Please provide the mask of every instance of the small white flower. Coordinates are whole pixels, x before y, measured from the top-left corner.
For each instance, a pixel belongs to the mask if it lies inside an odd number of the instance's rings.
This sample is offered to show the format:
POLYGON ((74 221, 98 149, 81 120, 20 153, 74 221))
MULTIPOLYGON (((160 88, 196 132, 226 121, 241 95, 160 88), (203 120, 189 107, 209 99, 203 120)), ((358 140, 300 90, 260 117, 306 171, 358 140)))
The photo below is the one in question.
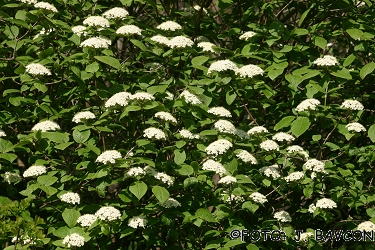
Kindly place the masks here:
POLYGON ((5 132, 2 130, 0 130, 0 137, 4 137, 7 136, 5 132))
POLYGON ((281 222, 291 222, 292 220, 292 219, 289 213, 285 211, 279 211, 274 214, 274 218, 281 222))
POLYGON ((318 172, 327 173, 324 169, 325 164, 324 163, 324 162, 314 159, 309 159, 303 166, 307 167, 306 168, 306 170, 311 170, 315 172, 318 172))
POLYGON ((52 121, 47 120, 47 121, 40 122, 33 126, 32 131, 37 131, 39 130, 43 132, 50 131, 54 131, 62 128, 56 123, 52 121))
POLYGON ((167 91, 167 93, 166 91, 167 97, 165 99, 169 100, 173 100, 174 99, 174 95, 171 93, 167 91))
POLYGON ((135 216, 129 220, 128 226, 133 228, 137 228, 140 227, 145 228, 146 224, 147 226, 148 220, 143 216, 135 216))
POLYGON ((214 123, 214 128, 220 132, 223 133, 235 134, 236 129, 234 125, 230 122, 225 120, 218 120, 218 121, 214 123))
POLYGON ((314 213, 316 209, 316 206, 313 204, 311 204, 308 209, 308 210, 310 213, 314 213))
POLYGON ((267 196, 265 196, 258 192, 255 192, 251 194, 250 197, 252 200, 258 203, 264 204, 264 203, 268 201, 266 197, 267 196))
POLYGON ((105 106, 106 108, 118 106, 127 106, 128 104, 128 99, 129 101, 132 95, 130 94, 132 93, 124 92, 119 92, 114 95, 109 99, 106 101, 105 106))
POLYGON ((34 165, 30 167, 23 173, 23 177, 32 177, 41 175, 47 172, 46 169, 46 167, 42 166, 34 165))
POLYGON ((151 101, 155 99, 154 96, 146 92, 138 92, 134 94, 129 98, 132 100, 141 101, 139 102, 146 101, 151 101))
POLYGON ((112 43, 110 39, 103 37, 93 37, 91 38, 84 40, 86 41, 81 42, 80 47, 84 47, 99 48, 109 48, 109 47, 111 44, 112 43))
POLYGON ((36 35, 35 35, 33 39, 34 39, 34 40, 43 35, 47 35, 54 31, 56 29, 49 29, 47 30, 43 27, 40 32, 36 35))
POLYGON ((319 58, 314 61, 313 64, 315 64, 319 66, 331 66, 338 65, 339 63, 337 59, 334 56, 326 55, 322 58, 319 58))
POLYGON ((75 233, 68 235, 63 239, 62 243, 66 245, 67 245, 68 248, 73 247, 80 247, 84 245, 84 237, 76 233, 75 233))
POLYGON ((164 22, 157 26, 157 29, 159 29, 167 31, 173 31, 177 30, 182 29, 182 26, 177 23, 173 21, 168 21, 164 22))
POLYGON ((234 145, 229 141, 225 139, 219 139, 211 143, 207 146, 205 150, 208 155, 213 155, 214 157, 218 157, 217 156, 225 153, 229 149, 234 145))
POLYGON ((105 18, 112 19, 123 19, 127 16, 129 15, 128 11, 122 8, 116 7, 109 10, 108 10, 102 14, 105 18))
POLYGON ((168 45, 169 43, 169 39, 167 37, 160 35, 156 35, 150 38, 150 39, 155 42, 163 45, 168 45))
POLYGON ((28 236, 26 235, 21 235, 18 239, 17 236, 13 237, 12 240, 13 243, 17 242, 18 244, 22 244, 23 246, 28 245, 35 245, 36 243, 35 241, 28 236), (22 239, 22 243, 21 241, 22 239))
POLYGON ((176 207, 180 207, 181 205, 182 204, 175 199, 173 198, 167 198, 169 199, 160 205, 166 208, 176 207))
POLYGON ((244 66, 239 69, 238 69, 234 72, 242 78, 247 78, 245 77, 252 78, 257 75, 263 75, 264 71, 259 66, 250 64, 245 66, 244 66))
POLYGON ((87 111, 82 111, 84 112, 80 112, 76 114, 75 114, 72 120, 73 122, 78 123, 82 122, 89 119, 95 119, 95 114, 91 113, 93 112, 87 111))
POLYGON ((92 214, 86 214, 81 216, 77 219, 77 223, 78 223, 83 227, 89 227, 97 220, 97 216, 92 214))
POLYGON ((356 100, 345 100, 341 105, 340 107, 343 108, 345 108, 353 110, 363 110, 364 108, 363 104, 356 100))
POLYGON ((69 193, 66 193, 60 196, 61 201, 72 204, 79 204, 80 202, 80 198, 79 194, 71 192, 67 192, 69 193))
POLYGON ((157 118, 164 119, 162 120, 168 121, 173 123, 177 123, 176 117, 175 119, 170 113, 161 111, 162 112, 157 112, 154 116, 157 118))
POLYGON ((161 130, 157 128, 151 127, 146 129, 145 129, 143 133, 144 137, 151 139, 156 138, 154 139, 161 140, 165 140, 166 138, 166 134, 161 130))
POLYGON ((97 158, 95 162, 99 162, 105 164, 109 162, 113 164, 115 163, 115 160, 121 158, 121 153, 116 150, 108 150, 103 152, 102 152, 97 158))
POLYGON ((274 150, 279 151, 279 146, 275 141, 271 140, 267 140, 265 141, 260 144, 260 148, 265 149, 263 150, 269 151, 274 150))
POLYGON ((365 132, 366 130, 366 128, 362 125, 360 123, 354 122, 355 123, 350 123, 345 126, 350 132, 363 132, 361 131, 365 132))
POLYGON ((280 132, 276 134, 272 137, 272 139, 280 142, 284 141, 288 141, 289 142, 295 140, 295 138, 293 136, 283 132, 280 132))
POLYGON ((217 182, 220 184, 225 184, 230 185, 228 184, 236 183, 237 181, 235 177, 231 176, 226 176, 222 178, 217 182))
POLYGON ((199 99, 198 97, 191 93, 187 90, 184 90, 180 95, 180 97, 184 97, 186 102, 186 103, 195 105, 196 104, 200 104, 202 103, 199 99))
POLYGON ((40 9, 48 10, 56 13, 59 11, 54 6, 46 2, 37 2, 34 6, 35 8, 40 9))
POLYGON ((127 35, 137 35, 141 36, 142 35, 141 32, 142 31, 138 26, 132 25, 123 25, 125 26, 121 26, 118 30, 117 28, 116 34, 127 35))
POLYGON ((375 224, 373 222, 369 221, 365 221, 365 222, 360 223, 357 228, 357 230, 364 231, 368 232, 375 231, 375 224))
POLYGON ((4 180, 9 183, 9 184, 14 183, 21 181, 21 176, 20 178, 19 174, 15 173, 7 172, 4 174, 4 180))
POLYGON ((312 99, 307 99, 303 101, 297 106, 295 110, 298 112, 305 111, 310 109, 311 110, 315 110, 317 105, 320 105, 320 101, 316 99, 310 98, 312 99))
POLYGON ((314 236, 314 234, 310 232, 303 232, 305 233, 301 233, 300 236, 300 241, 304 241, 304 242, 308 241, 308 239, 314 236))
MULTIPOLYGON (((198 5, 194 5, 193 8, 197 11, 199 12, 202 8, 202 7, 198 5)), ((203 10, 202 10, 204 14, 208 14, 208 12, 204 7, 203 10)))
POLYGON ((249 32, 246 32, 239 37, 240 40, 244 40, 247 41, 255 35, 256 35, 256 33, 252 31, 247 31, 249 32))
POLYGON ((232 204, 232 202, 236 203, 240 203, 245 201, 245 199, 243 197, 234 195, 235 194, 230 194, 227 198, 227 199, 224 198, 227 194, 225 192, 224 194, 220 194, 223 196, 225 203, 226 202, 232 204))
POLYGON ((79 36, 83 35, 87 35, 86 28, 86 27, 82 25, 80 25, 72 27, 72 29, 73 33, 79 36))
POLYGON ((194 134, 189 131, 190 130, 183 129, 179 131, 180 134, 182 138, 189 139, 199 139, 200 137, 200 135, 198 134, 194 134))
POLYGON ((213 171, 221 176, 225 174, 226 172, 226 170, 222 164, 213 160, 209 159, 203 163, 203 170, 213 171))
POLYGON ((154 177, 155 178, 162 181, 162 182, 167 184, 169 186, 173 185, 173 181, 171 177, 171 176, 168 175, 164 173, 157 173, 153 175, 154 177))
POLYGON ((19 0, 20 2, 28 4, 35 4, 38 2, 35 0, 19 0))
POLYGON ((256 126, 254 127, 249 130, 248 130, 247 134, 251 135, 264 133, 268 133, 268 130, 262 126, 256 126))
POLYGON ((284 179, 288 182, 295 181, 299 180, 303 178, 305 174, 303 172, 297 171, 295 172, 294 172, 290 174, 286 177, 284 179))
POLYGON ((26 72, 30 74, 35 76, 36 75, 52 75, 51 71, 42 65, 43 64, 37 63, 32 63, 26 66, 26 72))
POLYGON ((99 218, 99 219, 105 221, 103 220, 113 221, 121 218, 121 212, 117 209, 111 206, 106 206, 101 208, 94 214, 99 218))
POLYGON ((303 148, 297 145, 292 145, 294 146, 290 146, 286 149, 288 153, 293 153, 295 152, 304 156, 305 159, 306 157, 306 160, 309 156, 309 155, 306 151, 305 152, 303 148))
POLYGON ((257 161, 255 157, 247 151, 245 150, 241 150, 240 152, 235 155, 244 162, 246 163, 250 162, 252 164, 257 164, 257 161))
POLYGON ((169 40, 168 44, 167 44, 170 48, 174 49, 175 48, 180 49, 188 47, 192 47, 194 43, 192 40, 183 36, 177 36, 169 40))
POLYGON ((232 117, 232 116, 229 110, 228 110, 223 107, 214 107, 210 108, 207 112, 215 115, 221 117, 232 117))
POLYGON ((140 167, 132 167, 134 168, 130 168, 129 171, 124 175, 127 177, 135 177, 139 175, 145 175, 146 173, 146 171, 140 167))
POLYGON ((217 72, 221 72, 229 70, 235 71, 239 69, 238 68, 235 63, 232 62, 232 61, 225 59, 227 60, 220 60, 215 62, 211 64, 208 70, 207 74, 210 74, 215 71, 217 72))
POLYGON ((216 46, 216 45, 210 42, 201 42, 197 44, 197 48, 198 47, 203 49, 203 51, 208 52, 216 53, 216 51, 211 47, 215 46, 216 46))
POLYGON ((272 177, 274 179, 280 178, 281 176, 279 170, 279 168, 277 164, 274 164, 274 165, 262 167, 260 170, 260 172, 264 174, 264 175, 268 177, 272 177))
POLYGON ((337 206, 337 204, 332 200, 327 198, 323 198, 319 200, 316 203, 316 207, 319 208, 336 208, 337 206))
POLYGON ((85 25, 86 25, 94 27, 101 29, 108 27, 110 27, 110 23, 109 22, 106 18, 99 16, 91 16, 87 18, 83 21, 84 26, 85 25))

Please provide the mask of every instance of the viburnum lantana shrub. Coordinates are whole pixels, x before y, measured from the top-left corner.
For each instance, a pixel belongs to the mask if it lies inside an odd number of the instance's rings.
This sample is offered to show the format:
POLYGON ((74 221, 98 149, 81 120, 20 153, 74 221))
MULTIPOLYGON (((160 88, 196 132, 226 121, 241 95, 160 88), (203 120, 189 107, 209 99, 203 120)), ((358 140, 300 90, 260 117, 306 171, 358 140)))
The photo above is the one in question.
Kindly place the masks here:
POLYGON ((58 0, 46 2, 34 0, 0 0, 0 138, 0 244, 3 249, 266 249, 375 249, 370 237, 363 237, 375 231, 374 163, 375 159, 374 28, 375 9, 371 1, 344 0, 312 1, 242 1, 238 0, 170 1, 137 0, 103 1, 58 0))

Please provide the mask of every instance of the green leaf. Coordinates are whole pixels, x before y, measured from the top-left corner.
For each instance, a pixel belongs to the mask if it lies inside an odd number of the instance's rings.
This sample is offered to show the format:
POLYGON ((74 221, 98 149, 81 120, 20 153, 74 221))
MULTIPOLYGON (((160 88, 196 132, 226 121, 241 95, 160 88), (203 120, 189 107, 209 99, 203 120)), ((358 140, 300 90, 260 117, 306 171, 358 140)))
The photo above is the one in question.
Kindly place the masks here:
POLYGON ((369 74, 373 72, 375 68, 375 63, 373 62, 371 62, 362 67, 362 69, 360 71, 360 77, 363 79, 369 74))
POLYGON ((184 176, 192 175, 194 173, 194 169, 189 165, 184 165, 182 166, 178 169, 175 170, 181 175, 184 176))
POLYGON ((178 165, 180 165, 185 162, 186 158, 186 154, 184 150, 180 150, 176 149, 175 151, 174 149, 174 162, 178 165))
POLYGON ((231 105, 234 101, 235 100, 237 95, 236 94, 233 90, 230 90, 226 92, 226 101, 228 105, 231 105))
POLYGON ((283 73, 284 69, 273 69, 268 72, 268 77, 272 80, 273 80, 283 73))
POLYGON ((100 155, 100 149, 95 146, 90 144, 84 143, 85 146, 95 153, 95 154, 100 155))
POLYGON ((52 141, 54 142, 61 143, 67 143, 69 140, 69 134, 64 132, 42 132, 42 134, 43 138, 47 138, 52 141))
POLYGON ((350 73, 350 71, 345 68, 342 68, 342 69, 335 72, 330 72, 330 74, 335 76, 338 77, 345 79, 349 79, 348 80, 352 79, 352 77, 350 73))
POLYGON ((184 188, 186 189, 188 187, 197 183, 198 183, 198 181, 196 177, 190 177, 185 179, 183 185, 184 183, 184 188))
POLYGON ((196 210, 195 216, 200 218, 201 219, 205 221, 212 222, 216 222, 216 221, 211 212, 207 209, 203 208, 200 208, 196 210))
POLYGON ((343 65, 345 67, 346 67, 352 64, 352 63, 356 58, 357 57, 353 54, 351 54, 344 60, 343 65))
POLYGON ((146 51, 147 49, 146 47, 141 41, 133 39, 130 39, 130 40, 132 43, 143 51, 146 51))
POLYGON ((168 200, 168 199, 170 195, 167 189, 163 187, 159 186, 156 186, 152 188, 152 191, 153 193, 160 203, 163 203, 168 200))
POLYGON ((375 208, 370 208, 366 209, 366 212, 368 215, 369 216, 372 218, 375 217, 375 208))
POLYGON ((50 196, 51 196, 58 192, 59 191, 55 188, 51 186, 40 186, 40 189, 44 191, 44 192, 50 196))
POLYGON ((151 86, 147 88, 147 92, 153 95, 156 93, 165 93, 165 92, 169 85, 165 84, 163 85, 161 85, 151 86))
POLYGON ((93 73, 97 72, 99 69, 99 64, 96 62, 94 62, 92 63, 88 65, 87 65, 85 70, 88 72, 93 73))
POLYGON ((300 28, 302 24, 305 19, 310 11, 315 5, 313 2, 310 7, 305 11, 304 12, 301 16, 298 23, 298 25, 300 28))
POLYGON ((314 44, 319 47, 323 49, 325 49, 327 44, 327 40, 322 37, 318 36, 315 36, 314 39, 314 44))
POLYGON ((235 246, 247 243, 245 242, 244 242, 240 239, 234 239, 236 240, 231 240, 227 242, 224 246, 225 247, 229 249, 231 249, 229 248, 235 246))
POLYGON ((0 156, 0 158, 4 159, 12 163, 12 162, 18 158, 18 156, 14 154, 10 153, 1 153, 0 156))
POLYGON ((120 69, 121 67, 121 65, 119 61, 115 58, 108 56, 94 56, 94 58, 112 67, 116 69, 120 69))
POLYGON ((303 117, 299 116, 291 125, 291 132, 297 137, 298 137, 304 133, 309 127, 311 123, 307 117, 303 117))
POLYGON ((34 84, 35 88, 36 88, 43 93, 47 92, 48 90, 47 86, 38 82, 35 82, 34 84))
POLYGON ((297 90, 298 85, 304 80, 303 76, 299 75, 287 74, 286 76, 285 74, 285 79, 291 84, 293 89, 296 90, 297 90))
POLYGON ((65 222, 68 226, 68 227, 72 228, 76 225, 77 221, 77 219, 81 216, 80 212, 75 210, 76 209, 69 209, 67 208, 63 211, 62 216, 65 222))
POLYGON ((247 250, 259 250, 259 249, 256 245, 252 244, 248 244, 246 247, 247 250))
POLYGON ((54 148, 61 150, 64 150, 72 144, 75 142, 68 142, 66 143, 62 143, 54 146, 54 148))
POLYGON ((311 196, 313 192, 313 185, 310 185, 306 186, 303 190, 303 191, 305 198, 309 199, 311 196))
POLYGON ((346 31, 353 39, 358 40, 360 39, 363 34, 363 31, 362 31, 358 29, 347 29, 346 31))
POLYGON ((275 125, 274 130, 277 131, 282 128, 285 127, 289 126, 295 118, 295 116, 288 116, 284 117, 275 125))
POLYGON ((86 142, 89 138, 91 133, 90 130, 81 131, 75 130, 73 132, 73 139, 78 143, 82 143, 86 142))
POLYGON ((319 141, 320 140, 322 136, 320 135, 313 135, 312 137, 313 141, 319 141))
POLYGON ((368 136, 373 143, 375 143, 375 124, 371 126, 368 131, 368 136))
POLYGON ((253 203, 249 201, 245 202, 242 205, 242 209, 243 209, 246 210, 244 209, 248 210, 254 214, 258 209, 259 207, 258 205, 253 203))
POLYGON ((191 60, 193 66, 194 65, 201 65, 205 63, 209 58, 210 57, 204 56, 199 56, 195 57, 191 60))
POLYGON ((53 176, 46 175, 42 175, 37 178, 37 182, 42 186, 50 186, 55 183, 58 179, 57 177, 53 176))
POLYGON ((14 151, 14 147, 12 143, 10 141, 6 140, 0 138, 0 153, 6 153, 12 151, 14 151))
POLYGON ((144 182, 140 181, 139 182, 135 182, 130 185, 129 187, 129 191, 137 197, 139 201, 146 193, 147 191, 147 186, 144 182))
POLYGON ((330 142, 326 142, 324 145, 328 146, 331 150, 332 151, 334 151, 340 149, 340 147, 339 146, 335 144, 330 142))
POLYGON ((64 226, 65 227, 61 227, 54 231, 53 230, 53 235, 57 236, 55 237, 63 238, 68 235, 70 234, 70 229, 68 227, 64 226))

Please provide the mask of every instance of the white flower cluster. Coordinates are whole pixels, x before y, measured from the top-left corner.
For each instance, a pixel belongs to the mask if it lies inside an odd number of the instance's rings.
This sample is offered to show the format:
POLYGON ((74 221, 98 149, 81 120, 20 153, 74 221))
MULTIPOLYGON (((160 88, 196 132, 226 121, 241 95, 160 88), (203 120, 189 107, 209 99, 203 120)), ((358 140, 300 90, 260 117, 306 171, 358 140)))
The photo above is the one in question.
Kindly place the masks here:
POLYGON ((32 177, 41 175, 47 172, 46 167, 42 166, 34 165, 30 167, 23 173, 23 177, 32 177))
POLYGON ((319 66, 334 66, 339 64, 338 60, 333 56, 327 55, 326 54, 323 58, 319 58, 314 61, 313 64, 315 64, 319 66))
POLYGON ((240 40, 244 40, 247 41, 255 35, 256 35, 256 33, 252 31, 247 31, 249 32, 246 32, 239 37, 240 40))
POLYGON ((82 122, 89 119, 95 119, 95 114, 91 113, 93 112, 87 111, 82 111, 84 112, 80 112, 76 114, 75 114, 72 120, 73 122, 77 123, 82 122))
POLYGON ((6 135, 6 133, 2 130, 0 130, 0 137, 5 137, 6 135))
POLYGON ((32 131, 37 131, 39 130, 43 132, 50 131, 54 131, 58 129, 61 129, 59 125, 56 123, 52 121, 47 120, 47 121, 40 122, 33 126, 32 131))
POLYGON ((77 223, 78 223, 83 227, 89 227, 97 220, 97 216, 92 214, 86 214, 81 216, 77 219, 77 223))
POLYGON ((57 13, 59 11, 54 6, 46 2, 39 2, 35 4, 34 7, 38 9, 42 9, 50 11, 57 13))
POLYGON ((203 170, 213 171, 221 176, 225 174, 226 172, 226 170, 222 164, 213 160, 209 159, 203 163, 203 170))
POLYGON ((308 209, 308 210, 310 213, 314 213, 316 209, 316 206, 313 204, 311 204, 308 209))
POLYGON ((97 158, 95 162, 99 162, 105 164, 109 162, 113 164, 115 163, 115 160, 121 158, 121 153, 116 150, 108 150, 103 152, 102 152, 97 158))
POLYGON ((157 29, 159 29, 167 31, 173 31, 177 30, 182 29, 182 26, 177 23, 173 21, 168 21, 164 22, 157 26, 157 29))
POLYGON ((112 19, 123 19, 127 16, 129 15, 128 11, 122 8, 116 7, 109 10, 108 10, 102 14, 105 18, 112 19))
POLYGON ((245 77, 252 78, 257 75, 263 75, 264 71, 259 66, 250 64, 245 66, 244 66, 239 69, 238 68, 235 72, 237 76, 238 75, 242 78, 247 78, 245 77))
POLYGON ((158 140, 165 140, 166 138, 166 134, 161 130, 157 128, 151 127, 146 129, 145 129, 143 133, 146 138, 152 139, 154 138, 158 140))
POLYGON ((237 65, 231 61, 227 59, 223 60, 220 60, 215 62, 211 64, 207 72, 207 74, 210 74, 215 71, 218 72, 226 71, 228 70, 237 71, 238 69, 237 65))
POLYGON ((63 239, 62 243, 66 245, 67 245, 68 248, 73 247, 80 247, 84 245, 84 237, 76 233, 75 233, 68 235, 63 239))
POLYGON ((337 204, 332 200, 327 198, 323 198, 319 200, 316 203, 316 207, 319 208, 336 208, 337 206, 337 204))
POLYGON ((214 128, 220 132, 223 133, 235 134, 236 129, 234 125, 230 122, 225 120, 218 120, 218 121, 214 123, 214 128))
POLYGON ((219 155, 224 154, 227 150, 233 146, 233 144, 229 141, 225 139, 219 139, 211 143, 207 146, 205 150, 208 155, 212 155, 215 157, 217 157, 219 155))
MULTIPOLYGON (((223 200, 226 202, 232 204, 232 202, 238 203, 243 202, 246 200, 243 197, 232 194, 231 194, 227 197, 228 198, 223 200)), ((225 194, 220 194, 224 197, 223 198, 227 195, 225 194)))
POLYGON ((260 144, 260 148, 261 148, 267 151, 271 151, 274 150, 279 151, 279 146, 275 141, 271 140, 267 140, 265 141, 260 144))
POLYGON ((244 162, 246 163, 250 162, 252 164, 257 164, 257 161, 255 157, 247 151, 245 150, 241 150, 240 152, 235 155, 244 162))
POLYGON ((316 99, 312 98, 311 99, 307 99, 303 101, 297 106, 295 110, 298 112, 300 112, 305 111, 309 109, 311 110, 315 110, 317 105, 320 105, 320 101, 316 99))
POLYGON ((131 167, 125 175, 127 177, 135 177, 139 175, 145 175, 146 173, 146 171, 140 167, 133 167, 132 169, 131 167))
POLYGON ((250 197, 252 200, 258 203, 264 204, 264 203, 268 201, 266 197, 267 196, 265 196, 262 194, 258 192, 255 192, 251 194, 250 197))
POLYGON ((303 166, 307 167, 306 168, 306 170, 311 170, 315 172, 318 172, 327 173, 324 169, 325 164, 323 162, 316 159, 309 159, 303 166))
POLYGON ((35 241, 33 241, 30 237, 26 235, 23 235, 18 238, 16 237, 18 236, 13 237, 12 240, 13 243, 17 242, 18 244, 25 245, 34 245, 36 244, 35 241), (22 241, 22 242, 19 241, 23 240, 22 241))
POLYGON ((125 92, 119 92, 114 95, 106 101, 105 106, 106 108, 118 106, 126 106, 128 105, 128 101, 131 97, 132 96, 131 93, 125 92))
POLYGON ((289 213, 285 211, 279 211, 274 214, 274 218, 278 220, 278 221, 285 222, 291 222, 292 220, 292 219, 289 213))
POLYGON ((214 107, 210 108, 207 112, 215 115, 221 117, 232 117, 231 113, 230 112, 230 111, 223 107, 214 107))
POLYGON ((30 63, 32 64, 28 64, 25 68, 26 68, 26 72, 30 74, 35 76, 38 75, 52 75, 51 71, 41 64, 39 63, 30 63))
POLYGON ((198 134, 194 134, 189 131, 190 130, 183 129, 179 131, 179 135, 180 134, 182 138, 189 139, 199 139, 200 137, 200 135, 198 134))
POLYGON ((247 134, 250 135, 265 133, 268 133, 268 130, 262 126, 256 126, 247 131, 247 134))
POLYGON ((155 99, 154 96, 146 92, 138 92, 134 94, 130 97, 131 100, 135 100, 140 102, 147 101, 151 101, 155 99))
POLYGON ((161 35, 156 35, 150 38, 153 41, 162 45, 168 45, 169 41, 170 40, 166 37, 161 35))
POLYGON ((146 224, 147 226, 148 220, 143 216, 135 216, 129 220, 128 226, 133 228, 137 228, 140 227, 145 228, 146 224))
POLYGON ((81 42, 80 46, 83 47, 100 48, 108 48, 111 44, 112 43, 111 40, 105 37, 94 37, 90 38, 85 40, 86 41, 81 42))
POLYGON ((297 145, 292 145, 294 146, 290 146, 286 149, 288 153, 293 153, 295 152, 302 155, 307 159, 309 156, 309 155, 306 151, 305 152, 303 148, 297 145))
POLYGON ((85 25, 91 26, 93 27, 97 27, 101 29, 103 28, 110 27, 110 23, 109 22, 106 18, 99 16, 91 16, 87 18, 83 21, 84 26, 85 25))
POLYGON ((38 2, 35 0, 19 0, 20 2, 28 4, 35 4, 38 2))
POLYGON ((55 29, 52 28, 52 29, 45 30, 47 29, 43 28, 42 28, 40 32, 36 35, 35 35, 33 39, 35 40, 36 39, 42 35, 47 35, 51 33, 51 32, 55 30, 55 29))
POLYGON ((264 175, 268 177, 272 177, 274 179, 280 178, 281 176, 279 170, 279 168, 277 164, 274 165, 262 167, 259 171, 264 174, 264 175))
POLYGON ((375 231, 375 224, 373 222, 369 221, 365 221, 365 222, 360 223, 357 228, 357 230, 364 231, 368 232, 375 231))
POLYGON ((161 111, 159 112, 157 112, 154 116, 157 118, 159 118, 163 120, 172 122, 173 123, 177 123, 176 117, 175 119, 170 113, 161 111))
POLYGON ((187 90, 184 90, 180 95, 180 97, 184 97, 184 98, 186 102, 186 103, 195 105, 196 104, 200 104, 202 103, 199 99, 198 97, 191 93, 187 90))
POLYGON ((60 196, 61 201, 72 204, 79 204, 80 202, 80 198, 79 194, 72 192, 68 192, 60 196))
POLYGON ((341 105, 340 107, 343 108, 345 108, 353 110, 363 110, 364 108, 363 104, 356 100, 345 100, 341 105))
POLYGON ((111 206, 107 206, 100 208, 95 214, 95 216, 99 218, 99 219, 105 221, 103 220, 113 221, 121 218, 121 212, 117 209, 111 206))
POLYGON ((175 48, 180 49, 188 47, 192 47, 194 44, 194 42, 190 39, 183 36, 177 36, 171 39, 170 39, 167 45, 168 46, 173 49, 175 48))
POLYGON ((289 142, 295 140, 295 138, 293 136, 283 132, 278 132, 280 133, 276 133, 272 138, 272 139, 280 142, 284 141, 288 141, 289 142))
POLYGON ((288 182, 296 181, 301 179, 303 178, 305 174, 303 172, 297 171, 295 172, 294 172, 290 174, 286 177, 284 179, 288 182))
POLYGON ((203 49, 203 51, 208 52, 216 53, 214 49, 213 50, 212 46, 216 46, 216 45, 210 42, 201 42, 197 44, 197 48, 198 47, 203 49))
POLYGON ((226 176, 222 178, 217 182, 220 184, 225 184, 230 185, 228 184, 236 183, 237 181, 235 177, 231 176, 226 176))
POLYGON ((169 100, 173 100, 174 99, 174 95, 171 93, 167 91, 166 93, 167 95, 165 99, 169 100))
POLYGON ((314 234, 310 232, 303 232, 305 233, 301 233, 300 236, 300 241, 304 241, 304 242, 308 241, 308 239, 314 236, 314 234))
POLYGON ((84 36, 87 35, 86 28, 86 27, 82 25, 80 25, 72 27, 72 29, 73 33, 79 36, 84 35, 84 36))
POLYGON ((155 178, 162 181, 162 182, 167 184, 169 186, 173 185, 173 181, 171 177, 171 176, 168 175, 164 173, 159 173, 161 172, 157 173, 153 175, 154 177, 155 178))
POLYGON ((180 207, 181 205, 182 204, 175 199, 173 198, 167 198, 169 199, 160 205, 166 208, 176 207, 180 207))
POLYGON ((363 132, 361 131, 365 132, 366 130, 366 128, 362 125, 360 123, 354 122, 355 123, 350 123, 345 126, 348 130, 352 132, 352 131, 357 132, 363 132))
POLYGON ((21 176, 20 178, 19 174, 15 173, 7 172, 4 174, 4 180, 10 184, 13 183, 19 182, 21 180, 21 176))
POLYGON ((142 31, 138 26, 134 25, 124 25, 117 29, 116 34, 127 35, 137 35, 141 36, 142 35, 141 32, 142 31))

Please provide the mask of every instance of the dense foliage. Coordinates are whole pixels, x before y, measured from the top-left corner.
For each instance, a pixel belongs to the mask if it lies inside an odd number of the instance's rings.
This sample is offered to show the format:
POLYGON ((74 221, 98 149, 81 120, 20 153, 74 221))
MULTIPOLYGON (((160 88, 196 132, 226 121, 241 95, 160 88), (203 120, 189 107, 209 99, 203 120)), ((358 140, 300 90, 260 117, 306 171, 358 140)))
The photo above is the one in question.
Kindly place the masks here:
POLYGON ((178 249, 375 249, 373 242, 353 239, 349 240, 316 239, 314 230, 375 230, 374 186, 375 136, 374 52, 374 28, 375 10, 370 0, 256 1, 227 0, 177 1, 129 0, 112 1, 58 0, 48 3, 26 0, 14 1, 0 0, 0 72, 1 88, 0 137, 0 245, 5 249, 178 249), (286 235, 280 240, 253 240, 249 237, 231 239, 245 230, 279 230, 286 235), (295 241, 296 229, 313 234, 304 234, 304 240, 295 241))

